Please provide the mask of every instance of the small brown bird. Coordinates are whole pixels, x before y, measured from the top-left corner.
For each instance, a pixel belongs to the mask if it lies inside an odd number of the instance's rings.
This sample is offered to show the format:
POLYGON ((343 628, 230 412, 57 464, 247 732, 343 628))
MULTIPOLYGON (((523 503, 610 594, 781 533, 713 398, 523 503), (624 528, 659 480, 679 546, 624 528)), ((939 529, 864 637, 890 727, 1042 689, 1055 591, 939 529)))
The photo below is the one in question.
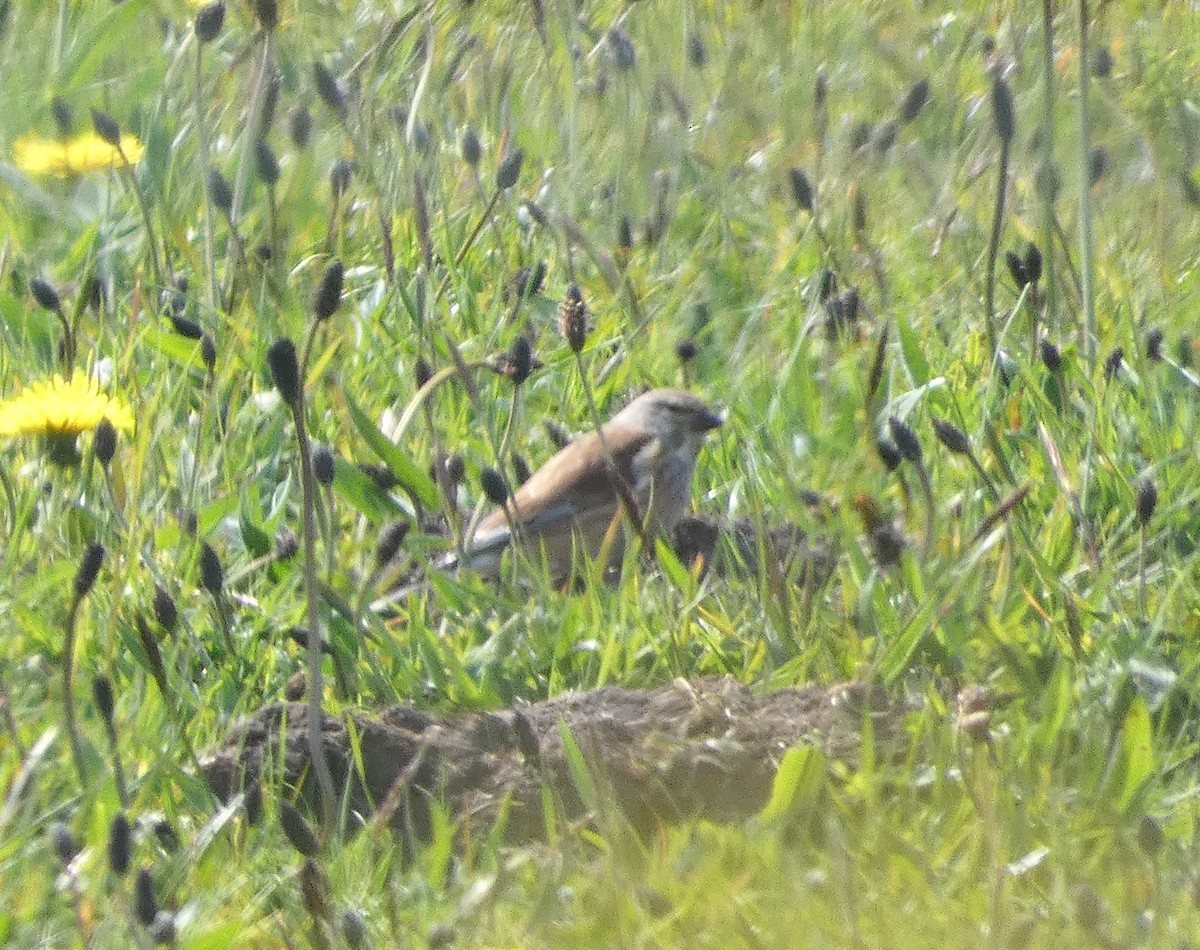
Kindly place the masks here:
POLYGON ((648 532, 667 535, 689 508, 691 482, 698 454, 709 432, 722 424, 722 418, 691 392, 658 388, 636 398, 600 428, 570 443, 535 472, 515 493, 504 508, 495 508, 480 522, 465 555, 466 566, 487 575, 496 575, 503 551, 513 543, 514 530, 518 541, 536 559, 544 556, 554 577, 568 574, 577 548, 595 558, 622 508, 615 477, 608 467, 605 449, 630 492, 648 532))

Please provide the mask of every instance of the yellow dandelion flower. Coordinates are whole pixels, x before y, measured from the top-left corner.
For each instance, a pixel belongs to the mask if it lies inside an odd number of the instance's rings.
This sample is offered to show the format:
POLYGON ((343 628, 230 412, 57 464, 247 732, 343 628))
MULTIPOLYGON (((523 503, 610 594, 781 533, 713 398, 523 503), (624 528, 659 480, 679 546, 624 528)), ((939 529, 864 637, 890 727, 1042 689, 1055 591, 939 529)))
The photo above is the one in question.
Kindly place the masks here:
POLYGON ((75 374, 69 381, 56 373, 50 380, 33 383, 17 395, 0 402, 0 436, 25 435, 39 435, 55 438, 76 436, 85 431, 93 429, 105 418, 117 429, 130 430, 134 424, 132 412, 124 402, 101 392, 97 379, 84 374, 75 374))
POLYGON ((144 152, 144 145, 133 135, 122 135, 120 151, 108 144, 92 130, 64 142, 50 139, 31 133, 21 137, 14 144, 13 156, 15 164, 27 174, 37 176, 52 175, 63 177, 99 170, 137 164, 144 152))

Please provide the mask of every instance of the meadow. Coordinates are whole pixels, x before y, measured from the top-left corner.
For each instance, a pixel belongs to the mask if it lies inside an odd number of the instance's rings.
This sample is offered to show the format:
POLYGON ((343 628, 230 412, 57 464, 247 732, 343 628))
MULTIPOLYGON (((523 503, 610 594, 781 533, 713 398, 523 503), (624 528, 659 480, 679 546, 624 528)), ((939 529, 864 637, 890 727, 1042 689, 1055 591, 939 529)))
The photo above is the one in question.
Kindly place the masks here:
POLYGON ((1198 260, 1200 253, 1200 19, 1192 3, 914 3, 545 0, 403 3, 386 0, 0 0, 0 944, 16 947, 931 947, 1190 947, 1199 945, 1200 535, 1198 260), (559 732, 586 817, 567 820, 546 791, 544 833, 506 842, 504 817, 482 828, 432 795, 428 833, 405 840, 341 798, 300 797, 277 768, 258 787, 218 800, 201 767, 239 721, 284 698, 317 704, 332 721, 398 704, 451 722, 606 687, 702 689, 724 676, 763 701, 787 688, 854 683, 887 699, 887 729, 864 716, 852 749, 803 740, 774 752, 769 802, 733 822, 677 815, 645 827, 604 802, 604 777, 565 730, 559 732), (699 458, 692 499, 717 548, 628 550, 617 579, 592 564, 564 588, 531 561, 510 560, 498 584, 436 566, 497 479, 512 484, 645 388, 687 387, 726 415, 699 458), (579 352, 559 332, 565 310, 587 308, 579 352))

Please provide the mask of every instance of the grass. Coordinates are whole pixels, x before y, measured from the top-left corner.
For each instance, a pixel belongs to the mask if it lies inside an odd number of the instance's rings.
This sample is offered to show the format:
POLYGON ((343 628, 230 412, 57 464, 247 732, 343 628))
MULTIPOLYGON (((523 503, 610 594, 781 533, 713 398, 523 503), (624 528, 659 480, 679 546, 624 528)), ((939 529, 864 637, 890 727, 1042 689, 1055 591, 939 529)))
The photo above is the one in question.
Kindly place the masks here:
MULTIPOLYGON (((1197 130, 1191 93, 1200 58, 1196 14, 1184 3, 1062 7, 1047 51, 1040 5, 794 4, 445 3, 397 12, 390 3, 284 1, 268 44, 250 3, 231 3, 220 33, 200 50, 183 0, 0 4, 0 397, 56 371, 62 324, 29 291, 38 276, 60 291, 81 370, 99 367, 138 419, 106 470, 84 439, 78 467, 52 467, 35 439, 4 440, 0 585, 0 681, 9 724, 0 754, 0 942, 14 946, 149 945, 151 931, 137 922, 134 873, 145 867, 184 947, 343 944, 342 915, 358 912, 371 946, 930 946, 1189 946, 1200 930, 1195 868, 1200 534, 1196 354, 1197 130), (653 687, 679 676, 732 675, 760 689, 864 677, 917 704, 895 759, 867 747, 855 766, 812 759, 782 812, 726 828, 693 822, 640 841, 614 817, 514 850, 446 815, 435 838, 407 860, 391 838, 328 836, 314 861, 329 885, 330 920, 316 921, 301 898, 300 862, 274 820, 284 789, 269 786, 263 824, 217 807, 191 765, 239 717, 278 697, 308 658, 285 631, 307 625, 303 557, 273 557, 280 532, 304 533, 296 428, 267 371, 267 347, 311 333, 311 297, 334 258, 346 266, 342 306, 313 333, 305 396, 309 436, 337 459, 315 550, 321 626, 342 666, 325 659, 325 712, 405 701, 436 712, 489 708, 609 683, 653 687), (728 421, 702 457, 693 493, 701 513, 799 525, 838 552, 835 573, 817 592, 783 589, 769 577, 672 579, 631 562, 622 583, 566 597, 535 578, 533 588, 442 582, 396 626, 367 616, 365 633, 329 603, 359 601, 381 531, 440 496, 427 471, 439 452, 462 455, 466 518, 479 497, 478 472, 512 465, 496 451, 505 435, 534 466, 554 450, 536 422, 548 416, 579 432, 592 424, 581 367, 603 417, 639 386, 684 383, 727 409, 728 421), (84 132, 99 107, 147 147, 133 174, 100 170, 65 179, 30 177, 8 161, 19 135, 54 136, 57 98, 84 132), (1051 293, 1022 299, 1000 263, 994 289, 999 372, 991 372, 986 286, 999 152, 989 98, 996 73, 1013 90, 1015 124, 998 253, 1038 243, 1051 293), (102 719, 82 686, 101 672, 115 687, 115 726, 135 824, 133 872, 115 875, 105 850, 120 805, 102 719), (506 352, 525 327, 543 364, 520 389, 484 370, 470 392, 454 368, 506 352), (64 629, 75 613, 76 707, 88 780, 81 788, 62 727, 64 629), (894 415, 918 437, 934 496, 929 509, 910 461, 891 473, 875 448, 894 415), (555 311, 570 282, 579 284, 593 323, 579 362, 557 334, 555 311), (857 322, 830 336, 817 292, 826 266, 863 301, 857 322), (997 504, 971 462, 935 439, 935 417, 961 428, 1002 498, 1027 487, 1021 504, 990 525, 997 504), (382 437, 414 400, 418 356, 445 374, 393 448, 382 437), (71 582, 90 542, 107 549, 97 585, 74 611, 71 582), (955 690, 981 682, 1000 700, 968 724, 954 708, 955 690), (878 560, 870 529, 896 521, 910 543, 895 565, 878 560), (546 262, 546 287, 519 304, 505 291, 517 269, 546 262), (1089 17, 1088 49, 1111 52, 1112 71, 1079 69, 1079 10, 1089 17), (929 104, 884 133, 907 89, 928 78, 929 104), (1037 322, 1063 361, 1052 373, 1029 337, 1029 307, 1042 303, 1037 322), (222 561, 221 599, 200 583, 201 542, 222 561), (280 162, 269 192, 256 170, 259 129, 280 162), (814 214, 796 207, 789 169, 803 169, 814 186, 814 214), (387 464, 402 486, 385 493, 355 465, 387 464), (314 62, 338 79, 341 107, 317 96, 314 62), (1094 144, 1108 155, 1104 175, 1086 187, 1084 156, 1094 144), (516 184, 498 189, 496 173, 518 147, 525 154, 516 184), (66 870, 54 847, 58 822, 82 849, 66 870), (232 216, 215 206, 208 167, 233 188, 232 216), (1159 500, 1142 531, 1136 495, 1149 476, 1159 500), (162 650, 165 690, 157 684, 139 617, 162 650), (174 601, 177 627, 155 621, 155 585, 174 601), (483 143, 476 166, 460 154, 467 128, 483 143), (309 144, 292 141, 299 108, 313 120, 309 144), (83 306, 87 274, 100 280, 101 305, 83 306), (1163 360, 1147 354, 1149 330, 1164 333, 1163 360), (335 194, 329 171, 341 160, 352 170, 335 194), (699 348, 685 368, 674 351, 687 338, 699 348), (881 383, 868 385, 885 327, 881 383), (154 822, 168 822, 180 844, 166 848, 154 822), (160 261, 178 289, 157 284, 160 261)), ((442 541, 414 527, 405 550, 435 558, 442 541)))

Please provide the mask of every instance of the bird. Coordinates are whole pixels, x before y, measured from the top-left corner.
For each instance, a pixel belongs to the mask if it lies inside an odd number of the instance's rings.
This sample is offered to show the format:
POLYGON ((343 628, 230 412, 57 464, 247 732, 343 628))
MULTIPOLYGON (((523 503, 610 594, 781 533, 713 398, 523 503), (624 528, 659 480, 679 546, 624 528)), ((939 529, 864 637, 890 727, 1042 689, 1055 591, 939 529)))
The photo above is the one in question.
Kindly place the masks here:
MULTIPOLYGON (((572 576, 580 551, 595 560, 607 546, 611 564, 619 558, 627 528, 637 519, 636 532, 646 537, 668 535, 690 508, 692 479, 698 455, 709 434, 723 424, 724 418, 697 396, 681 389, 651 389, 631 401, 598 429, 568 443, 527 479, 506 501, 486 514, 466 542, 461 557, 451 554, 438 565, 445 569, 464 568, 493 580, 498 579, 503 553, 516 545, 535 563, 545 562, 553 579, 562 581, 572 576)), ((394 603, 395 593, 385 599, 394 603)))

